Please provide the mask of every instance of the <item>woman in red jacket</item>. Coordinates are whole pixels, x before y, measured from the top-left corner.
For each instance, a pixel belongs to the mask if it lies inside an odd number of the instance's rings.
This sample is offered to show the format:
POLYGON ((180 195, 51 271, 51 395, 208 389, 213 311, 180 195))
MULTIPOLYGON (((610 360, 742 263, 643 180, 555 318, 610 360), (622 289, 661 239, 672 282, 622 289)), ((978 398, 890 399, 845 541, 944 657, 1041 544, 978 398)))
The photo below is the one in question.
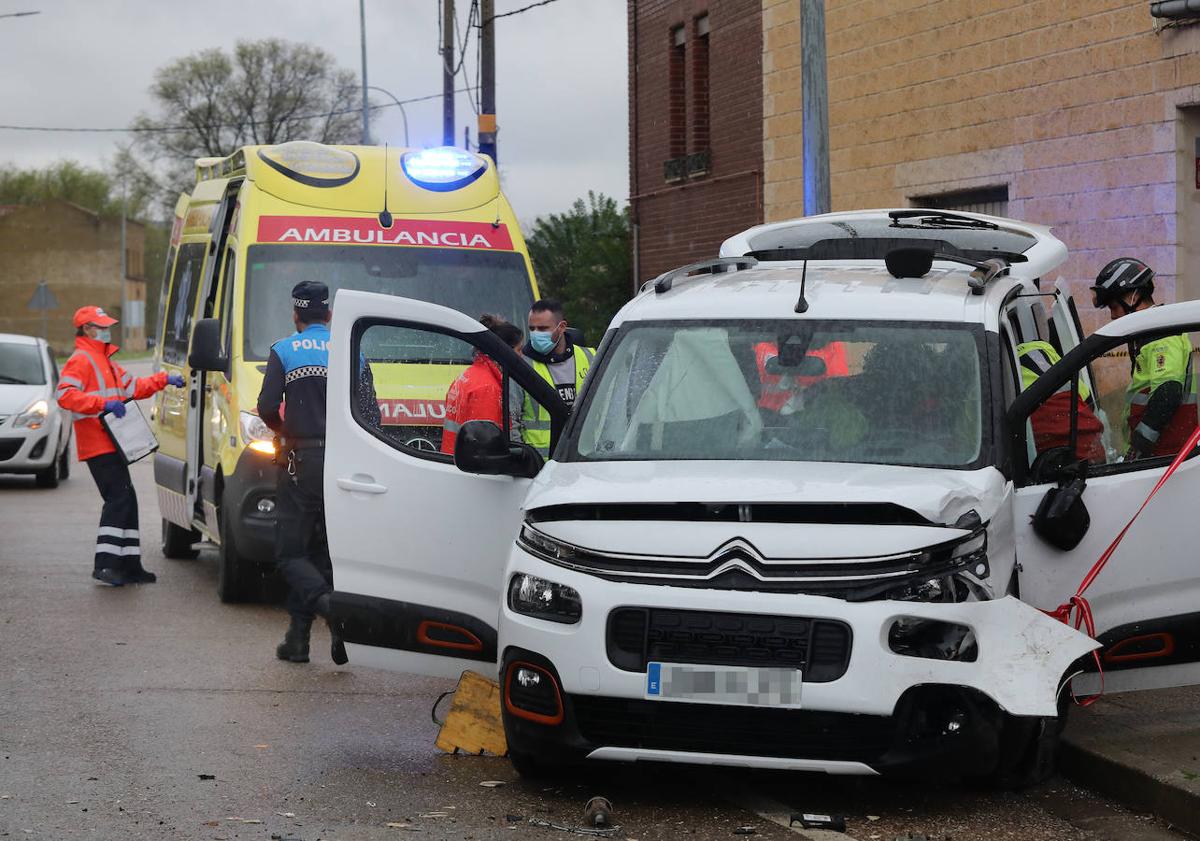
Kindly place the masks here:
POLYGON ((160 372, 150 377, 135 379, 110 358, 119 350, 111 341, 109 328, 118 322, 96 306, 85 306, 75 312, 76 349, 63 368, 56 394, 58 405, 72 413, 78 458, 87 464, 104 501, 95 551, 93 578, 104 584, 118 586, 128 583, 153 583, 157 576, 141 567, 137 501, 127 464, 98 418, 102 413, 109 412, 119 418, 125 415, 125 400, 147 398, 169 385, 184 386, 183 377, 160 372))
MULTIPOLYGON (((504 377, 497 363, 482 352, 476 351, 471 365, 453 382, 446 395, 441 452, 453 455, 458 432, 463 424, 471 420, 488 420, 505 429, 503 417, 503 399, 504 377)), ((479 321, 518 353, 523 341, 523 334, 519 328, 498 316, 484 314, 479 321)), ((509 392, 510 422, 520 418, 523 396, 518 387, 515 393, 509 392)))

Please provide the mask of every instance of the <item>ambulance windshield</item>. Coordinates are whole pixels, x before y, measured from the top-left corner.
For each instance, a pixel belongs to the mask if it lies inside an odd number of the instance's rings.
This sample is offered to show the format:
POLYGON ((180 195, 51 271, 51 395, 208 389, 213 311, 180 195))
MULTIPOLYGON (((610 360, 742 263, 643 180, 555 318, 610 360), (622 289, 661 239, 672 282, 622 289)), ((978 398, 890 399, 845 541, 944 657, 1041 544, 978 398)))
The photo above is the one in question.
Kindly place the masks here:
POLYGON ((248 253, 247 289, 245 308, 244 359, 251 361, 266 360, 272 343, 293 332, 289 291, 303 279, 327 283, 332 294, 343 288, 412 298, 452 308, 475 318, 485 313, 497 314, 523 327, 532 301, 531 281, 522 257, 518 252, 432 248, 277 244, 251 246, 248 253))
POLYGON ((623 326, 590 387, 580 423, 571 431, 567 460, 776 460, 887 464, 929 467, 970 468, 981 466, 986 450, 988 417, 983 410, 982 334, 967 326, 917 322, 792 321, 719 321, 634 324, 623 326))

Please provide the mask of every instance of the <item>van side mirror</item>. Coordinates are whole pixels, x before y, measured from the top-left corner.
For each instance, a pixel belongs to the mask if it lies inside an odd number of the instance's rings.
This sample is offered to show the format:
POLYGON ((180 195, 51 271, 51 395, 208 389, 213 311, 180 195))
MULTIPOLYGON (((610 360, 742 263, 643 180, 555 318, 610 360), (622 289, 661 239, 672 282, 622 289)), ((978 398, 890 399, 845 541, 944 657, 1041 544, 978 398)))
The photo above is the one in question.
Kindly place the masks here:
POLYGON ((486 475, 506 475, 533 479, 541 469, 543 461, 539 453, 532 447, 522 442, 513 442, 498 425, 490 421, 474 420, 463 424, 456 438, 454 458, 456 466, 464 472, 486 475))
POLYGON ((188 360, 188 364, 193 370, 206 371, 227 371, 230 358, 225 354, 221 339, 221 325, 215 317, 198 320, 194 326, 188 360))

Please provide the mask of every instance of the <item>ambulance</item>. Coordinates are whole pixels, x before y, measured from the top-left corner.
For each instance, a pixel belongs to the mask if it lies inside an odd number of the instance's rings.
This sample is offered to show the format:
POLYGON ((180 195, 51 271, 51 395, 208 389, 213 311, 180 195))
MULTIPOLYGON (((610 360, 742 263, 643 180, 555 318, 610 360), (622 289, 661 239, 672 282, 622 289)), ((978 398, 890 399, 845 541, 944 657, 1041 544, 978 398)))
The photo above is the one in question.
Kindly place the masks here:
MULTIPOLYGON (((272 561, 276 475, 274 436, 255 411, 271 343, 293 332, 289 290, 302 279, 325 282, 334 294, 343 289, 395 295, 448 307, 473 317, 493 312, 522 325, 537 292, 531 264, 515 217, 490 158, 450 147, 419 149, 337 146, 300 141, 242 148, 228 157, 197 160, 195 187, 177 203, 161 298, 156 362, 163 370, 184 375, 190 387, 158 394, 151 419, 161 447, 153 458, 166 557, 195 558, 197 542, 205 538, 219 547, 218 593, 224 602, 254 599, 272 561)), ((443 340, 415 335, 403 348, 363 348, 373 376, 382 436, 433 458, 438 458, 446 390, 471 359, 443 340)))

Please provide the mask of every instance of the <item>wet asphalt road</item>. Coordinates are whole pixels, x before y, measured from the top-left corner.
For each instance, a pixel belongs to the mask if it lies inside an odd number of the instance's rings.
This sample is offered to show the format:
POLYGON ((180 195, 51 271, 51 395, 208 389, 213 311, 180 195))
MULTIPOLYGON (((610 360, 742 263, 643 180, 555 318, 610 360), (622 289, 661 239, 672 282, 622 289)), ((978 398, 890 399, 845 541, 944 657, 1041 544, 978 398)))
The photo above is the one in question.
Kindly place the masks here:
POLYGON ((161 556, 151 467, 148 460, 133 467, 141 505, 144 563, 159 574, 159 584, 115 589, 94 585, 89 575, 100 501, 85 466, 75 463, 71 479, 55 490, 36 490, 30 478, 0 477, 0 837, 122 839, 547 839, 579 837, 529 824, 529 818, 575 825, 587 798, 600 793, 613 800, 624 839, 730 839, 744 826, 766 840, 799 837, 759 814, 785 818, 791 808, 845 813, 853 838, 890 840, 910 832, 938 839, 1067 839, 1147 837, 1161 829, 1061 783, 1030 794, 984 794, 955 784, 919 785, 790 774, 696 771, 675 767, 602 767, 552 786, 522 782, 504 759, 440 755, 433 745, 432 703, 450 682, 334 666, 327 658, 327 632, 315 628, 311 665, 277 662, 272 651, 287 622, 278 605, 221 605, 216 597, 215 554, 207 549, 197 561, 168 561, 161 556), (504 781, 501 787, 480 787, 482 781, 504 781))

